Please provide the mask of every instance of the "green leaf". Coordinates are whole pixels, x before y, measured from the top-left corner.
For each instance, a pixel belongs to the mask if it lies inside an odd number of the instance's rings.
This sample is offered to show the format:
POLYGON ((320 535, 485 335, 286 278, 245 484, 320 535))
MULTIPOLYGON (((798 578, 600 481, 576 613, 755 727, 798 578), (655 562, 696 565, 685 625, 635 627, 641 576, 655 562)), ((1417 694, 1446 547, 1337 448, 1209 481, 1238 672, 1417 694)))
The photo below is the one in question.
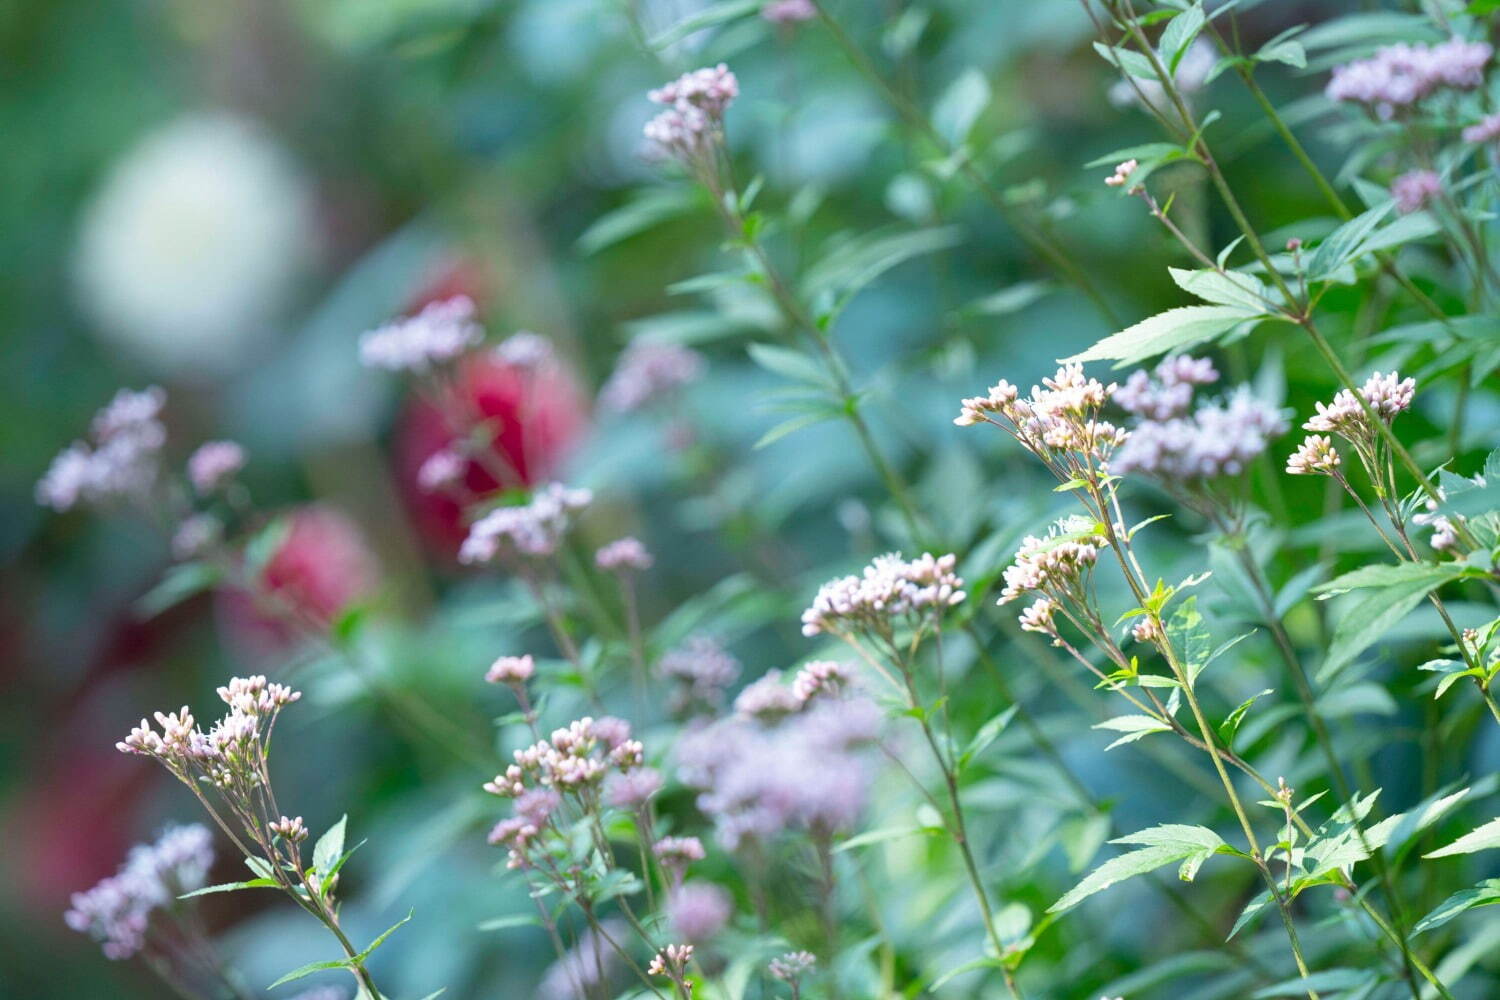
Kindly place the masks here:
POLYGON ((496 931, 528 926, 537 926, 540 922, 536 915, 518 914, 488 919, 479 923, 476 928, 481 931, 496 931))
POLYGON ((1500 879, 1490 879, 1481 882, 1474 888, 1459 891, 1452 895, 1418 922, 1411 932, 1416 935, 1443 925, 1471 908, 1500 904, 1500 879))
POLYGON ((654 186, 635 196, 624 205, 596 219, 577 240, 577 247, 587 257, 648 230, 666 220, 686 214, 702 201, 695 187, 654 186))
POLYGON ((1240 931, 1253 924, 1272 903, 1272 898, 1269 891, 1262 891, 1248 902, 1239 915, 1225 940, 1233 939, 1240 931))
POLYGON ((1105 61, 1119 69, 1124 73, 1135 78, 1151 81, 1158 81, 1158 75, 1150 60, 1143 54, 1121 47, 1112 47, 1099 42, 1093 42, 1093 48, 1105 61))
POLYGON ((1231 712, 1219 727, 1218 731, 1227 744, 1232 745, 1233 738, 1248 711, 1258 699, 1266 695, 1273 693, 1273 689, 1264 689, 1244 701, 1231 712))
POLYGON ((955 968, 950 970, 932 982, 927 991, 935 992, 955 977, 965 973, 987 968, 1001 968, 1001 963, 998 958, 986 956, 963 963, 955 968))
POLYGON ((999 713, 982 725, 971 740, 959 760, 960 769, 985 750, 997 739, 1012 720, 1019 709, 1019 705, 1013 705, 999 713))
POLYGON ((1161 58, 1169 70, 1175 73, 1182 58, 1193 41, 1202 30, 1206 22, 1206 17, 1201 4, 1195 4, 1170 20, 1162 33, 1158 49, 1161 58))
POLYGON ((1258 62, 1277 62, 1305 70, 1307 63, 1306 49, 1299 41, 1289 39, 1280 41, 1275 40, 1265 45, 1251 57, 1258 62))
POLYGON ((1468 833, 1451 844, 1423 856, 1430 859, 1470 853, 1500 847, 1500 818, 1497 818, 1468 833))
POLYGON ((747 346, 747 351, 752 361, 761 368, 797 382, 817 385, 826 388, 829 383, 822 366, 810 356, 794 349, 765 343, 752 343, 747 346))
POLYGON ((383 932, 367 947, 356 957, 361 964, 374 952, 397 930, 412 919, 414 912, 414 907, 406 916, 383 932))
POLYGON ((883 274, 908 260, 954 247, 965 239, 964 230, 957 225, 897 232, 886 236, 866 237, 849 241, 831 251, 810 269, 804 284, 804 292, 812 298, 829 293, 840 300, 833 313, 839 313, 857 293, 883 274))
POLYGON ((1179 606, 1168 621, 1166 627, 1167 636, 1176 649, 1190 686, 1213 657, 1213 636, 1197 608, 1196 595, 1188 598, 1179 606))
POLYGON ((1412 584, 1430 583, 1433 587, 1466 574, 1466 568, 1460 564, 1448 563, 1403 562, 1396 564, 1378 564, 1366 566, 1343 574, 1332 580, 1310 588, 1311 592, 1331 596, 1357 589, 1384 588, 1412 584))
POLYGON ((1098 360, 1115 360, 1117 368, 1137 363, 1169 351, 1187 349, 1229 332, 1242 323, 1259 318, 1259 312, 1235 306, 1211 305, 1194 305, 1171 309, 1148 318, 1124 330, 1102 339, 1084 352, 1062 359, 1060 363, 1084 362, 1098 360))
POLYGON ((271 878, 258 878, 246 881, 226 883, 204 887, 178 896, 177 899, 186 899, 209 894, 234 891, 252 888, 279 888, 280 884, 271 878))
POLYGON ((1251 1000, 1266 1000, 1270 998, 1305 997, 1320 991, 1326 993, 1359 989, 1377 981, 1377 974, 1371 971, 1342 968, 1322 970, 1306 976, 1290 979, 1264 988, 1251 995, 1251 1000))
POLYGON ((834 419, 839 415, 838 411, 828 410, 827 411, 806 413, 792 417, 776 425, 764 433, 753 445, 753 450, 762 449, 800 430, 834 419))
POLYGON ((215 586, 221 577, 220 572, 210 564, 199 562, 177 564, 167 570, 162 580, 135 603, 134 610, 139 618, 148 619, 156 616, 184 601, 215 586))
POLYGON ((835 853, 843 852, 870 845, 919 835, 930 836, 936 832, 933 827, 923 825, 917 826, 886 827, 860 834, 842 841, 835 849, 835 853))
POLYGON ((992 93, 990 85, 984 74, 976 68, 971 67, 963 72, 943 93, 934 104, 931 118, 933 127, 945 138, 950 146, 960 146, 966 141, 976 121, 991 101, 992 93))
POLYGON ((290 982, 300 979, 317 972, 348 968, 352 968, 352 960, 346 959, 310 963, 293 970, 271 984, 267 989, 273 989, 290 982))
POLYGON ((1343 224, 1321 242, 1308 259, 1306 267, 1310 281, 1328 280, 1334 272, 1358 256, 1360 246, 1372 234, 1391 208, 1391 204, 1387 203, 1371 209, 1343 224))
POLYGON ((1316 679, 1321 683, 1334 676, 1390 630, 1426 598, 1427 594, 1451 577, 1451 573, 1415 572, 1406 576, 1401 582, 1373 588, 1363 597, 1346 608, 1336 627, 1323 663, 1320 667, 1316 679))
POLYGON ((659 51, 701 30, 745 16, 757 11, 762 6, 762 0, 725 0, 698 10, 648 41, 649 47, 659 51))
POLYGON ((1195 861, 1191 866, 1185 864, 1181 873, 1185 880, 1191 880, 1203 860, 1227 846, 1218 835, 1203 827, 1167 824, 1115 839, 1114 843, 1141 844, 1145 846, 1112 859, 1097 868, 1048 909, 1048 913, 1062 912, 1076 905, 1084 899, 1127 879, 1173 863, 1195 861))
POLYGON ((1271 310, 1267 300, 1274 302, 1270 288, 1254 276, 1232 271, 1220 272, 1209 269, 1191 270, 1169 267, 1168 271, 1175 283, 1185 291, 1211 304, 1237 307, 1268 315, 1271 310))
POLYGON ((344 815, 317 840, 313 852, 313 866, 319 874, 326 876, 332 871, 333 867, 343 853, 347 815, 344 815))
POLYGON ((275 518, 259 530, 244 547, 244 562, 246 574, 253 578, 259 576, 271 559, 281 547, 291 529, 290 518, 283 516, 275 518))
POLYGON ((1105 748, 1106 752, 1118 746, 1135 741, 1153 733, 1170 731, 1170 727, 1150 716, 1139 714, 1127 714, 1108 719, 1090 728, 1109 730, 1127 734, 1115 740, 1105 748))

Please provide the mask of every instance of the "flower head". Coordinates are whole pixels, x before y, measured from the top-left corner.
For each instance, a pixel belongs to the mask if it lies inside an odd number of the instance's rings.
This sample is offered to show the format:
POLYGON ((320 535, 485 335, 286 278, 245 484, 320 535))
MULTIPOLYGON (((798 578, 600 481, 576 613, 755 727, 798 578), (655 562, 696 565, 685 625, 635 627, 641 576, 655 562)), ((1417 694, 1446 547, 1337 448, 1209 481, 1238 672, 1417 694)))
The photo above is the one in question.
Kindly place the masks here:
POLYGON ((604 408, 622 413, 635 411, 699 379, 707 365, 699 352, 675 343, 638 340, 627 346, 600 394, 600 403, 604 408))
POLYGON ((1379 119, 1387 120, 1409 111, 1426 98, 1442 89, 1472 90, 1483 84, 1485 67, 1494 51, 1488 42, 1471 42, 1455 37, 1436 45, 1400 43, 1382 48, 1371 57, 1335 67, 1325 92, 1330 99, 1361 104, 1379 119))
POLYGON ((1402 174, 1393 181, 1390 191, 1400 214, 1411 214, 1422 209, 1443 193, 1443 183, 1441 177, 1435 171, 1424 169, 1415 169, 1402 174))
POLYGON ((829 581, 820 587, 811 606, 802 614, 803 634, 810 637, 826 632, 837 634, 868 629, 887 630, 898 620, 913 620, 939 614, 965 600, 964 581, 955 574, 956 556, 951 554, 936 557, 928 553, 908 562, 898 552, 878 557, 857 576, 852 575, 829 581))
POLYGON ((369 367, 420 374, 454 360, 478 344, 483 338, 483 328, 476 320, 476 306, 468 296, 460 295, 446 300, 430 303, 414 316, 397 320, 363 335, 359 345, 361 363, 369 367))
POLYGON ((193 452, 188 461, 188 477, 194 488, 199 494, 204 496, 217 492, 232 480, 245 465, 246 455, 242 446, 232 441, 212 441, 202 445, 193 452))
POLYGON ((63 513, 79 504, 99 504, 146 497, 158 480, 160 452, 166 441, 166 429, 159 418, 166 399, 161 388, 153 387, 137 392, 123 389, 93 418, 89 442, 75 442, 56 457, 34 491, 38 503, 63 513))
POLYGON ((684 74, 676 80, 649 92, 648 96, 654 103, 666 105, 667 109, 648 122, 644 130, 645 138, 663 153, 688 161, 697 160, 709 152, 720 140, 725 112, 739 92, 736 76, 723 63, 684 74))
POLYGON ((512 685, 520 685, 531 679, 535 670, 534 658, 529 654, 518 656, 502 656, 495 660, 486 673, 485 678, 489 683, 512 685))
POLYGON ((698 881, 687 881, 671 891, 666 898, 666 917, 675 934, 685 941, 700 942, 713 938, 728 923, 734 911, 733 901, 726 891, 713 883, 698 881))
POLYGON ((212 840, 209 830, 200 824, 167 828, 154 843, 134 846, 119 870, 87 891, 74 894, 64 918, 68 926, 99 941, 106 957, 119 960, 131 957, 146 945, 154 910, 174 904, 178 896, 202 887, 213 861, 212 840))
POLYGON ((586 508, 592 501, 592 492, 585 489, 569 489, 555 482, 537 489, 526 504, 497 507, 474 523, 460 550, 459 561, 467 563, 488 563, 502 554, 519 558, 541 559, 554 554, 571 524, 572 515, 586 508))
POLYGON ((1332 474, 1341 464, 1340 456, 1328 436, 1315 434, 1307 436, 1294 453, 1288 459, 1286 469, 1288 474, 1299 475, 1332 474))
POLYGON ((595 563, 598 568, 608 571, 645 571, 653 565, 654 559, 641 541, 633 537, 625 536, 600 548, 595 552, 595 563))

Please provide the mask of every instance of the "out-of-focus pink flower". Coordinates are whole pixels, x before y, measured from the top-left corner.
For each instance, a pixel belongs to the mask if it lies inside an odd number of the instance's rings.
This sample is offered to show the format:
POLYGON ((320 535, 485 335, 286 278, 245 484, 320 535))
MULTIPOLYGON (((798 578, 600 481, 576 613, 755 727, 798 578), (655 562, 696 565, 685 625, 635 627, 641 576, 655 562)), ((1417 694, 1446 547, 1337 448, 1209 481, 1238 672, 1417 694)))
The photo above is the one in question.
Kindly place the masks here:
POLYGON ((396 466, 400 488, 421 534, 436 550, 452 556, 467 535, 461 493, 481 495, 505 486, 531 485, 550 476, 582 434, 588 421, 585 397, 573 372, 557 359, 538 365, 511 364, 490 353, 480 353, 460 363, 443 406, 427 398, 413 398, 400 419, 395 442, 396 466), (421 471, 433 455, 446 450, 453 452, 475 423, 489 423, 493 440, 483 455, 468 458, 463 472, 450 489, 433 492, 423 489, 421 471), (453 426, 467 419, 469 427, 453 426))
POLYGON ((231 641, 254 655, 266 654, 293 641, 301 630, 325 628, 357 598, 374 591, 379 579, 378 565, 358 527, 344 513, 323 504, 302 506, 288 515, 289 523, 284 537, 258 575, 256 594, 237 589, 219 591, 221 619, 231 641))

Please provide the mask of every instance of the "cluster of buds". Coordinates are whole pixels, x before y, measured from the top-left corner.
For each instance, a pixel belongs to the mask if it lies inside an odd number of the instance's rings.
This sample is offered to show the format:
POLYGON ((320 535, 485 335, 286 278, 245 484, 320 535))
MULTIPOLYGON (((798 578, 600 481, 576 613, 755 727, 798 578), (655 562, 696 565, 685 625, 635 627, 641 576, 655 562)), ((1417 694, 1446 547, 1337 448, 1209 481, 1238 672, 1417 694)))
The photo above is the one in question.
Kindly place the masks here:
POLYGON ((254 806, 254 798, 268 781, 266 758, 268 736, 281 709, 302 697, 300 693, 280 684, 267 682, 264 676, 232 679, 228 685, 218 689, 218 695, 231 710, 206 731, 196 727, 194 717, 186 705, 175 713, 154 713, 160 734, 144 718, 116 747, 122 752, 156 758, 180 779, 194 786, 203 777, 231 798, 254 806))
POLYGON ((759 719, 763 722, 773 722, 802 709, 803 702, 791 687, 783 682, 781 670, 770 670, 760 678, 745 687, 737 696, 733 706, 735 713, 743 717, 759 719))
POLYGON ((607 777, 629 774, 643 765, 643 744, 631 738, 629 723, 615 717, 584 717, 554 731, 549 738, 514 752, 514 763, 482 787, 489 793, 514 799, 514 815, 497 826, 491 835, 491 842, 503 844, 511 849, 510 867, 526 867, 529 863, 528 852, 535 840, 547 831, 549 819, 567 795, 575 799, 586 809, 592 808, 607 777))
POLYGON ((488 669, 485 676, 486 681, 493 684, 502 684, 513 687, 522 686, 533 677, 535 670, 534 658, 529 654, 518 656, 502 656, 496 659, 488 669))
POLYGON ((723 64, 686 73, 676 80, 648 93, 648 97, 654 102, 668 107, 645 125, 644 133, 647 140, 664 153, 677 158, 692 166, 698 165, 711 156, 722 139, 724 114, 739 92, 736 76, 723 64))
POLYGON ((1131 176, 1139 165, 1137 159, 1130 159, 1116 165, 1113 174, 1105 179, 1105 185, 1113 187, 1122 187, 1128 184, 1131 176))
POLYGON ((777 25, 789 25, 817 18, 817 10, 811 0, 769 0, 761 9, 761 15, 764 20, 777 25))
POLYGON ((37 502, 62 513, 80 504, 97 505, 121 501, 140 501, 148 495, 158 480, 160 452, 166 441, 166 430, 160 418, 166 395, 160 388, 152 387, 139 392, 120 390, 109 404, 95 415, 88 440, 75 442, 56 456, 35 490, 37 502))
POLYGON ((1002 379, 984 396, 963 399, 960 414, 953 422, 961 427, 984 423, 999 426, 1045 463, 1061 480, 1095 479, 1115 448, 1125 441, 1126 431, 1098 418, 1101 410, 1118 389, 1113 383, 1107 385, 1084 375, 1081 364, 1062 365, 1054 375, 1033 388, 1027 397, 1021 397, 1017 387, 1002 379))
POLYGON ((1500 139, 1500 113, 1495 113, 1487 116, 1475 124, 1464 128, 1462 132, 1462 137, 1465 142, 1476 144, 1492 143, 1500 139))
POLYGON ((899 552, 876 557, 859 575, 850 575, 827 582, 820 587, 811 605, 801 616, 803 634, 810 637, 827 632, 841 636, 866 631, 888 636, 899 622, 919 626, 965 600, 964 581, 955 573, 956 556, 950 553, 939 557, 926 553, 914 560, 905 560, 899 552))
POLYGON ((600 393, 599 402, 605 409, 623 413, 639 410, 655 400, 663 398, 700 378, 707 366, 703 355, 690 348, 674 343, 637 340, 626 347, 600 393))
POLYGON ((206 497, 219 492, 230 484, 246 463, 246 453, 242 446, 232 441, 211 441, 200 446, 190 456, 187 466, 188 478, 196 492, 201 496, 206 497))
POLYGON ((522 559, 545 559, 556 552, 571 525, 572 516, 587 507, 594 499, 590 490, 570 489, 555 482, 537 489, 528 503, 498 507, 483 516, 472 525, 459 553, 460 562, 472 564, 489 563, 502 554, 522 559))
POLYGON ((794 1000, 798 997, 802 978, 816 965, 816 957, 807 951, 786 952, 768 962, 767 970, 772 977, 787 984, 791 987, 794 1000))
POLYGON ((274 836, 278 836, 290 843, 300 843, 308 838, 309 832, 305 825, 302 817, 289 818, 282 815, 279 819, 268 824, 268 829, 274 836))
POLYGON ((664 976, 688 990, 692 984, 686 983, 687 969, 692 960, 694 948, 691 944, 670 944, 654 956, 647 970, 650 975, 664 976))
POLYGON ((1314 432, 1305 439, 1286 464, 1288 473, 1297 475, 1320 474, 1339 476, 1340 460, 1329 435, 1341 437, 1353 446, 1376 484, 1384 484, 1386 476, 1381 456, 1384 445, 1377 427, 1371 422, 1370 413, 1387 425, 1412 405, 1416 382, 1411 378, 1402 379, 1396 371, 1387 374, 1375 371, 1357 391, 1358 395, 1347 390, 1340 390, 1329 403, 1317 402, 1315 414, 1302 425, 1303 429, 1314 432))
MULTIPOLYGON (((1264 454, 1273 439, 1285 433, 1288 427, 1284 411, 1256 397, 1247 387, 1241 386, 1225 399, 1202 404, 1190 415, 1143 419, 1129 430, 1129 436, 1108 465, 1111 473, 1122 476, 1139 474, 1151 477, 1174 492, 1215 479, 1242 474, 1253 460, 1264 454)), ((1160 394, 1155 401, 1160 406, 1168 405, 1160 394)))
POLYGON ((654 563, 653 558, 642 542, 632 536, 626 536, 600 547, 595 554, 595 564, 599 569, 610 572, 641 572, 651 568, 654 563))
POLYGON ((688 866, 705 858, 705 850, 699 838, 691 836, 686 837, 665 837, 658 840, 653 848, 653 852, 662 868, 667 874, 674 884, 680 884, 688 866))
POLYGON ((1044 536, 1029 536, 1024 540, 1012 564, 1003 571, 1004 586, 997 604, 1004 605, 1028 595, 1035 595, 1035 600, 1018 616, 1022 629, 1057 637, 1055 615, 1067 606, 1086 608, 1089 603, 1089 582, 1099 553, 1108 543, 1092 519, 1078 514, 1056 521, 1044 536))
POLYGON ((799 703, 804 706, 815 699, 822 696, 839 697, 849 689, 853 682, 853 672, 847 664, 836 661, 816 660, 805 663, 793 679, 792 690, 799 703))
POLYGON ((476 321, 476 306, 470 298, 461 295, 446 300, 431 303, 415 316, 399 319, 363 335, 359 341, 360 362, 369 367, 416 374, 424 374, 456 359, 480 343, 484 335, 483 327, 476 321))

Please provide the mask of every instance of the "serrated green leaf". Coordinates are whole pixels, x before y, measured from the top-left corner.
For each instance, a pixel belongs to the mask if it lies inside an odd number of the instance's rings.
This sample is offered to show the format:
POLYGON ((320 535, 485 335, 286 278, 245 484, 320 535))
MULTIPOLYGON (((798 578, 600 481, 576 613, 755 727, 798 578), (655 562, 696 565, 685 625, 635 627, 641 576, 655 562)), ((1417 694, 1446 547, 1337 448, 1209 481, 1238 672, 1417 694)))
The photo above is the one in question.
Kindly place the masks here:
POLYGON ((1194 4, 1171 19, 1162 33, 1158 49, 1160 57, 1170 71, 1175 73, 1188 48, 1206 24, 1206 17, 1201 4, 1194 4))
POLYGON ((1190 867, 1184 866, 1183 874, 1191 879, 1203 861, 1226 846, 1218 835, 1204 827, 1169 824, 1141 831, 1112 841, 1118 843, 1147 845, 1105 862, 1049 908, 1048 913, 1062 912, 1088 897, 1127 879, 1167 865, 1196 858, 1198 862, 1190 867))
POLYGON ((1114 360, 1117 368, 1137 363, 1170 351, 1185 350, 1225 334, 1244 322, 1261 318, 1257 312, 1240 307, 1216 305, 1194 305, 1171 309, 1148 318, 1124 330, 1104 338, 1085 351, 1061 360, 1060 364, 1101 360, 1114 360))
POLYGON ((1478 907, 1500 904, 1500 879, 1490 879, 1481 882, 1473 888, 1459 891, 1450 896, 1419 921, 1414 927, 1412 933, 1417 934, 1433 929, 1446 923, 1470 909, 1478 907))
POLYGON ((1444 847, 1423 856, 1431 859, 1475 852, 1500 847, 1500 817, 1483 825, 1444 847))
POLYGON ((1274 302, 1270 288, 1254 276, 1232 271, 1220 272, 1209 269, 1191 270, 1169 267, 1169 274, 1180 288, 1210 304, 1236 307, 1267 315, 1272 311, 1268 301, 1274 302))
POLYGON ((1393 585, 1373 588, 1343 611, 1316 679, 1321 683, 1334 676, 1390 630, 1426 598, 1429 593, 1449 577, 1443 575, 1423 573, 1415 575, 1393 585))

